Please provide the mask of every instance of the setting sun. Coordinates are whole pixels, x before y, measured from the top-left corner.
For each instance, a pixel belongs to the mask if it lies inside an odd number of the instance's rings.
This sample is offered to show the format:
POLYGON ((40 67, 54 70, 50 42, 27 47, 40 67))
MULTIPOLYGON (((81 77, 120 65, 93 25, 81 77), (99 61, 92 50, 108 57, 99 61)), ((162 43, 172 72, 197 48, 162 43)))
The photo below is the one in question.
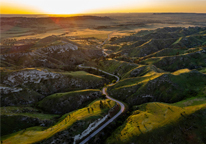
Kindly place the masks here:
POLYGON ((32 14, 67 14, 90 13, 102 13, 133 12, 197 12, 202 13, 206 12, 205 8, 206 2, 206 1, 200 0, 188 0, 190 1, 183 0, 177 1, 179 0, 171 0, 167 1, 155 0, 154 1, 150 0, 137 0, 139 1, 133 0, 98 0, 86 0, 88 1, 82 0, 77 0, 73 1, 69 0, 53 0, 49 1, 45 0, 8 0, 2 0, 1 3, 1 14, 27 14, 25 13, 32 14))

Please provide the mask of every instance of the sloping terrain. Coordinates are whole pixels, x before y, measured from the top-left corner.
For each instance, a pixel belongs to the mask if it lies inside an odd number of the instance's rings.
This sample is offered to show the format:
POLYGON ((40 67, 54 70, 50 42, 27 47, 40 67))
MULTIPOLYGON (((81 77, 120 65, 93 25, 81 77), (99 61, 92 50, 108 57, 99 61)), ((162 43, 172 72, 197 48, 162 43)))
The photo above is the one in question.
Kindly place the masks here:
POLYGON ((180 104, 180 103, 172 105, 163 103, 148 103, 134 107, 135 111, 132 112, 132 115, 129 116, 122 126, 116 129, 114 133, 107 139, 106 143, 145 143, 150 144, 155 143, 159 144, 168 143, 180 143, 184 144, 189 143, 189 144, 196 143, 198 144, 205 143, 205 138, 206 130, 204 126, 206 125, 205 120, 204 122, 206 109, 205 99, 194 99, 181 102, 182 106, 186 103, 189 105, 185 107, 175 106, 180 104))
POLYGON ((109 40, 98 39, 86 36, 78 37, 70 37, 68 33, 54 36, 54 35, 39 39, 11 40, 4 40, 2 51, 0 58, 1 72, 0 92, 1 90, 1 116, 3 124, 1 138, 3 143, 72 143, 81 136, 82 132, 87 129, 94 123, 99 120, 104 119, 109 110, 115 105, 114 101, 100 99, 105 97, 100 90, 109 83, 114 83, 106 88, 108 95, 124 102, 128 105, 127 111, 111 124, 109 135, 103 130, 99 138, 94 138, 93 144, 99 140, 104 143, 192 143, 202 144, 206 142, 204 137, 206 134, 205 126, 206 92, 206 27, 170 27, 160 28, 153 30, 143 30, 136 33, 130 31, 129 36, 111 36, 116 32, 107 35, 112 27, 97 26, 96 29, 108 29, 104 31, 109 40), (118 76, 120 81, 115 83, 114 77, 101 73, 99 69, 118 76), (81 65, 95 67, 96 69, 89 69, 80 68, 81 65), (102 44, 104 49, 101 49, 102 44))
POLYGON ((46 96, 57 92, 73 91, 74 90, 97 88, 102 87, 107 81, 106 79, 100 76, 98 76, 81 71, 74 72, 58 71, 42 68, 29 68, 17 70, 13 70, 2 68, 1 79, 1 94, 2 92, 1 99, 2 97, 1 105, 4 106, 13 105, 17 105, 34 104, 34 103, 39 101, 46 96))
POLYGON ((192 48, 197 47, 203 45, 205 45, 205 39, 206 41, 205 32, 206 34, 205 28, 195 27, 191 27, 187 29, 185 28, 167 28, 157 29, 146 34, 147 35, 139 36, 138 33, 133 35, 134 36, 129 36, 118 39, 111 41, 110 46, 110 50, 113 45, 120 48, 116 49, 117 51, 123 55, 127 55, 131 57, 143 57, 148 55, 159 51, 166 48, 177 48, 181 51, 181 48, 192 48), (128 43, 128 39, 133 39, 133 41, 128 43))
POLYGON ((158 73, 151 75, 147 74, 141 77, 130 78, 124 79, 113 85, 109 87, 108 88, 108 93, 115 98, 122 100, 130 104, 131 105, 141 104, 146 102, 155 101, 167 102, 171 103, 179 101, 187 98, 196 96, 197 97, 205 96, 206 94, 206 75, 195 70, 191 71, 187 69, 183 69, 185 70, 180 70, 173 73, 158 73))
MULTIPOLYGON (((145 60, 140 62, 140 63, 145 64, 152 64, 166 71, 174 71, 176 70, 185 68, 194 69, 205 67, 206 67, 206 48, 204 47, 205 48, 201 48, 195 52, 193 52, 180 55, 172 56, 155 57, 149 58, 145 60)), ((195 49, 193 50, 195 51, 195 49)))
MULTIPOLYGON (((111 101, 109 100, 102 100, 103 104, 104 104, 104 108, 100 108, 100 99, 99 101, 95 101, 86 107, 75 111, 73 111, 62 116, 53 126, 47 127, 38 126, 34 127, 27 128, 27 129, 16 132, 9 135, 6 135, 2 137, 2 142, 7 144, 10 143, 16 144, 17 143, 21 144, 28 143, 35 143, 51 137, 55 135, 55 137, 59 135, 61 136, 61 142, 66 141, 64 142, 69 143, 73 142, 73 136, 80 133, 93 121, 100 118, 106 114, 110 108, 112 108, 115 104, 116 103, 112 101, 108 103, 107 101, 111 101)), ((49 144, 53 141, 51 138, 51 142, 49 139, 48 142, 49 144)))
POLYGON ((121 76, 121 81, 109 87, 108 88, 108 92, 111 96, 124 101, 132 105, 140 104, 151 101, 157 101, 173 103, 189 97, 197 96, 198 97, 205 96, 206 81, 204 71, 206 64, 205 34, 206 30, 205 27, 198 27, 180 28, 182 27, 172 28, 162 28, 151 31, 144 32, 144 34, 136 34, 119 38, 111 39, 108 45, 115 47, 120 47, 117 49, 111 49, 115 53, 112 57, 123 60, 124 61, 114 60, 105 60, 98 62, 105 67, 105 70, 117 75, 121 76), (122 62, 122 65, 118 64, 122 62), (134 63, 138 63, 135 66, 134 63))
POLYGON ((73 69, 75 64, 79 64, 83 62, 84 61, 92 59, 94 57, 99 57, 103 56, 102 51, 94 46, 90 46, 90 47, 76 43, 71 41, 66 38, 62 38, 57 36, 50 36, 39 40, 38 39, 31 42, 29 42, 33 44, 32 45, 14 46, 11 48, 5 48, 5 49, 1 55, 0 54, 1 63, 0 63, 2 67, 14 66, 35 67, 60 68, 58 69, 64 68, 69 69, 73 69))
POLYGON ((40 110, 30 107, 2 107, 0 108, 1 114, 1 135, 5 135, 16 132, 17 131, 24 130, 29 127, 35 126, 39 126, 39 125, 48 127, 49 126, 53 125, 55 123, 55 119, 60 116, 56 115, 46 114, 43 114, 40 110))
POLYGON ((138 67, 138 65, 134 63, 132 63, 121 61, 116 60, 112 59, 107 59, 109 60, 100 61, 98 62, 97 67, 100 69, 113 74, 117 75, 122 77, 126 73, 132 69, 136 67, 138 67))
POLYGON ((87 90, 82 90, 69 92, 65 93, 58 93, 48 96, 38 103, 38 107, 48 112, 58 114, 64 114, 77 109, 81 108, 90 102, 95 99, 101 98, 102 94, 100 90, 90 89, 85 89, 87 90))
MULTIPOLYGON (((112 40, 103 47, 109 50, 110 56, 101 62, 100 63, 107 64, 106 68, 110 72, 121 76, 121 80, 107 88, 107 91, 110 96, 123 101, 129 105, 129 111, 133 111, 127 118, 122 125, 114 124, 113 127, 117 126, 115 130, 103 143, 157 143, 161 144, 166 143, 192 143, 202 144, 206 142, 205 136, 206 132, 205 127, 205 117, 206 103, 205 99, 206 93, 206 77, 205 73, 206 61, 206 51, 205 46, 206 36, 205 38, 206 31, 205 27, 173 28, 167 28, 162 28, 150 31, 141 31, 138 33, 132 35, 119 38, 115 37, 110 39, 112 40), (122 67, 116 64, 121 62, 126 64, 122 67), (133 68, 129 66, 136 64, 133 68), (108 59, 113 57, 115 60, 108 59)), ((102 131, 99 137, 97 135, 96 139, 100 138, 104 135, 102 131)), ((117 122, 121 123, 122 119, 117 122)))

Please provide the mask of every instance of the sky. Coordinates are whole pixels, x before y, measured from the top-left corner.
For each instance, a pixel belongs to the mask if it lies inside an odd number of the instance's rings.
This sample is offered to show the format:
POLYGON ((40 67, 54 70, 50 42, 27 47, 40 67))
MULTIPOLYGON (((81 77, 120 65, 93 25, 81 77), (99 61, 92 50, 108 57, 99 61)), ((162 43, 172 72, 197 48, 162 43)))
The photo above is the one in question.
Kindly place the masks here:
POLYGON ((137 12, 141 13, 150 12, 183 12, 206 13, 206 0, 0 0, 0 10, 1 14, 73 14, 96 13, 132 13, 137 12))

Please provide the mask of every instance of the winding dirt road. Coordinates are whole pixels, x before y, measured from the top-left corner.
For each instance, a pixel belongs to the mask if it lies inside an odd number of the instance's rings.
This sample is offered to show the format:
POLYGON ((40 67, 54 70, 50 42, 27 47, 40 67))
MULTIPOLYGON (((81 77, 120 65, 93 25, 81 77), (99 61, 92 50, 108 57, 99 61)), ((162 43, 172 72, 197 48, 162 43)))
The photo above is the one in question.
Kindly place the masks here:
MULTIPOLYGON (((107 86, 105 86, 102 90, 103 94, 105 94, 107 98, 113 101, 114 101, 120 105, 121 107, 120 111, 114 116, 111 118, 104 124, 88 136, 79 144, 85 144, 87 142, 93 137, 97 134, 108 125, 113 121, 124 112, 125 108, 124 104, 121 102, 115 99, 110 97, 106 92, 106 90, 107 86)), ((101 72, 107 74, 111 76, 113 76, 117 78, 117 79, 116 83, 117 82, 119 81, 119 77, 115 75, 109 73, 102 70, 98 70, 101 72)), ((81 64, 82 65, 78 65, 78 67, 83 68, 89 68, 97 70, 97 68, 93 67, 84 66, 81 64)), ((111 85, 114 83, 110 84, 111 85)))
POLYGON ((108 33, 108 37, 105 41, 104 39, 104 42, 99 45, 96 46, 96 48, 104 50, 103 51, 103 53, 105 56, 109 56, 108 55, 105 51, 105 50, 100 47, 102 46, 110 39, 110 35, 111 35, 116 31, 111 32, 109 35, 108 33))

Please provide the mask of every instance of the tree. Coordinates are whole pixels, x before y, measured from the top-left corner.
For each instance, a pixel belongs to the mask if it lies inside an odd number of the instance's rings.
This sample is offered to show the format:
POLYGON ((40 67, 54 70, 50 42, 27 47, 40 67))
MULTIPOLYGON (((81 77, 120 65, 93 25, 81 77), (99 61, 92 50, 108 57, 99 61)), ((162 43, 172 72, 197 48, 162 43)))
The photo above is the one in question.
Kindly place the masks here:
POLYGON ((102 94, 102 98, 105 99, 106 99, 106 95, 104 94, 102 94))
POLYGON ((103 108, 103 103, 100 99, 100 108, 103 108))

